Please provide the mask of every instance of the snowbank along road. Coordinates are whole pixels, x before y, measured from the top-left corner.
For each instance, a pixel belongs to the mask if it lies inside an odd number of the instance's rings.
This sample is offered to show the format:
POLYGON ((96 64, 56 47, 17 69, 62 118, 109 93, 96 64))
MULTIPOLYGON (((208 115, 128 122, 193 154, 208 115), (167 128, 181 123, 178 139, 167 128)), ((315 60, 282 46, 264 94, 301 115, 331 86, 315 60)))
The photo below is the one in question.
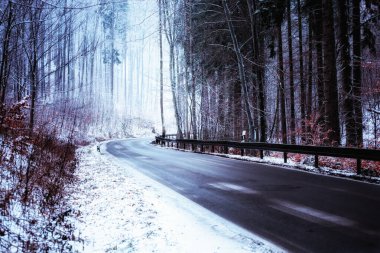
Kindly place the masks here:
POLYGON ((313 174, 281 167, 236 160, 209 155, 178 151, 153 145, 146 139, 131 139, 110 142, 106 144, 105 150, 116 158, 127 163, 144 174, 169 187, 191 200, 224 218, 258 235, 291 252, 380 252, 380 186, 338 178, 313 174))

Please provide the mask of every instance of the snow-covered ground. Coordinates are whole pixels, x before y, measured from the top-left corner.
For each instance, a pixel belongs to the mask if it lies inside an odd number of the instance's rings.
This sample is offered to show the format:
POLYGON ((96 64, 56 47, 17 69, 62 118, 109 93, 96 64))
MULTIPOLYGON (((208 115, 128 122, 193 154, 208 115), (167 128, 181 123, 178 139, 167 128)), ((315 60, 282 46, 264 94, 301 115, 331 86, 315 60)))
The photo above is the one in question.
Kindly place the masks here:
POLYGON ((117 161, 105 152, 98 153, 95 146, 88 146, 80 150, 80 163, 77 172, 79 179, 72 189, 73 193, 69 201, 71 206, 79 216, 74 221, 77 228, 77 235, 83 240, 73 244, 74 249, 80 252, 170 252, 176 253, 193 252, 283 252, 283 250, 269 242, 241 228, 207 210, 170 189, 143 175, 122 161, 117 161))
MULTIPOLYGON (((298 169, 309 172, 319 174, 335 176, 348 178, 380 184, 380 177, 362 175, 358 175, 355 170, 351 168, 347 168, 339 170, 323 166, 317 168, 313 166, 301 163, 297 163, 289 159, 285 164, 283 158, 276 157, 266 156, 262 159, 256 157, 235 155, 227 154, 229 155, 214 153, 214 155, 222 156, 235 159, 250 161, 269 164, 274 165, 278 165, 289 168, 298 169)), ((309 159, 308 163, 309 163, 314 163, 314 159, 312 162, 309 159)))
MULTIPOLYGON (((320 166, 317 168, 307 164, 314 164, 314 158, 304 160, 303 162, 294 162, 289 157, 287 163, 284 163, 284 159, 279 157, 268 156, 264 156, 263 159, 258 157, 248 156, 244 156, 231 154, 215 153, 207 153, 207 154, 219 156, 234 159, 254 162, 272 165, 276 165, 280 166, 284 168, 301 170, 312 173, 333 176, 342 177, 357 180, 363 181, 371 183, 380 184, 380 177, 375 176, 359 175, 356 172, 353 168, 335 169, 328 167, 324 166, 320 166)), ((162 148, 178 150, 177 148, 173 147, 164 147, 162 148)), ((186 150, 180 149, 181 151, 186 152, 194 152, 191 150, 186 150)), ((330 162, 332 163, 334 162, 333 157, 330 162)))

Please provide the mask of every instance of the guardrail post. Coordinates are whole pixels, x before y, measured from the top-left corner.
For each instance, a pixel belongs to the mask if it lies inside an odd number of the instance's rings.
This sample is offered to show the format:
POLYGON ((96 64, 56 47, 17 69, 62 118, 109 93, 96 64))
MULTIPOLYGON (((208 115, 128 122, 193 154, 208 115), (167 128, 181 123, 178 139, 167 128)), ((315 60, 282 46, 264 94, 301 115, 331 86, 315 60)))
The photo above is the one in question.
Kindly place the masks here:
POLYGON ((264 158, 264 154, 263 150, 259 150, 260 155, 260 159, 263 159, 264 158))
POLYGON ((357 159, 357 173, 358 175, 361 174, 361 168, 362 170, 361 165, 361 159, 357 159))
POLYGON ((315 155, 314 158, 314 166, 315 168, 319 168, 319 164, 318 159, 319 158, 318 155, 315 155))
POLYGON ((284 152, 284 163, 287 163, 287 152, 284 152))

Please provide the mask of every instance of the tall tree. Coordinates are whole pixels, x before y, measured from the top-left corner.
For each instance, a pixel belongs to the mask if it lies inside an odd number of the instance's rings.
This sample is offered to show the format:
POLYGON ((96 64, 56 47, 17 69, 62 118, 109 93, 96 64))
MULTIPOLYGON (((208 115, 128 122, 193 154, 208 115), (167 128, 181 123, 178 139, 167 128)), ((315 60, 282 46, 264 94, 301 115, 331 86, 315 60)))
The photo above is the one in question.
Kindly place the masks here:
POLYGON ((280 109, 281 115, 280 119, 281 123, 281 131, 282 143, 284 144, 288 143, 287 138, 287 126, 286 105, 285 84, 284 71, 283 48, 282 29, 282 25, 284 18, 284 13, 286 6, 284 2, 280 0, 277 0, 272 8, 273 8, 273 16, 274 28, 276 32, 276 37, 278 42, 277 47, 278 72, 279 80, 279 91, 280 109))
POLYGON ((176 74, 175 67, 176 63, 175 59, 175 45, 178 39, 175 27, 176 25, 175 20, 176 22, 176 17, 172 17, 171 14, 178 15, 178 3, 173 1, 167 0, 162 0, 163 6, 162 6, 164 22, 163 23, 165 33, 169 46, 169 73, 171 85, 171 89, 174 108, 176 122, 177 128, 177 133, 180 138, 183 138, 183 133, 182 129, 181 124, 182 123, 179 111, 178 96, 176 78, 176 74))
MULTIPOLYGON (((316 80, 316 85, 317 101, 318 99, 316 113, 317 119, 316 123, 318 124, 318 129, 322 129, 325 125, 325 92, 323 70, 324 70, 323 61, 323 55, 322 36, 323 28, 322 23, 323 25, 322 10, 322 0, 312 0, 307 3, 310 11, 312 15, 312 25, 311 25, 313 36, 312 36, 315 47, 316 59, 316 73, 317 71, 316 80)), ((322 138, 323 133, 318 133, 322 138)))
POLYGON ((164 116, 163 97, 163 51, 162 30, 163 24, 162 15, 162 0, 158 0, 159 16, 159 37, 160 57, 160 108, 161 116, 162 136, 165 136, 166 134, 165 123, 164 116))
MULTIPOLYGON (((291 144, 295 144, 296 142, 296 137, 295 132, 296 134, 295 113, 295 99, 294 78, 293 58, 292 31, 291 6, 291 0, 287 0, 287 33, 288 47, 289 75, 289 79, 290 101, 290 136, 291 144)), ((302 56, 299 57, 302 58, 302 56)))
POLYGON ((248 122, 249 139, 254 137, 254 128, 252 115, 250 106, 249 102, 248 85, 246 78, 246 74, 244 62, 242 54, 233 23, 231 17, 231 12, 229 8, 228 4, 226 0, 222 0, 223 6, 224 11, 226 20, 233 45, 234 50, 238 64, 239 78, 242 87, 243 95, 243 99, 248 122))
POLYGON ((306 118, 307 122, 306 131, 307 134, 306 143, 309 144, 311 143, 311 130, 312 132, 311 126, 312 114, 313 82, 313 28, 312 30, 313 22, 312 11, 309 10, 308 13, 308 56, 307 77, 308 78, 307 85, 307 99, 306 114, 306 118))
POLYGON ((306 90, 304 77, 303 48, 303 33, 302 20, 301 5, 301 1, 297 0, 297 4, 298 26, 298 37, 299 59, 299 68, 300 98, 300 104, 301 122, 302 138, 302 142, 305 142, 305 138, 304 134, 306 131, 305 125, 306 117, 306 111, 305 109, 307 105, 306 104, 306 90))
POLYGON ((277 31, 277 37, 278 43, 277 48, 278 60, 278 64, 279 86, 279 98, 280 102, 281 120, 281 132, 282 142, 283 144, 287 144, 287 124, 286 119, 287 119, 286 115, 285 88, 284 71, 283 54, 283 50, 282 33, 281 24, 276 27, 277 31))
POLYGON ((15 19, 13 13, 12 1, 9 1, 5 9, 4 13, 7 13, 6 20, 4 23, 6 23, 5 27, 3 31, 3 36, 1 52, 0 75, 0 125, 2 124, 3 114, 3 108, 5 100, 6 90, 8 85, 8 81, 10 68, 9 60, 10 52, 10 47, 12 28, 13 23, 15 19))
POLYGON ((40 3, 40 6, 37 8, 32 8, 29 10, 30 28, 28 40, 30 44, 29 43, 29 48, 25 48, 25 52, 27 56, 28 60, 29 67, 30 93, 30 98, 31 102, 30 105, 29 124, 29 129, 31 134, 34 128, 35 122, 35 115, 38 89, 39 79, 39 60, 41 59, 39 47, 44 43, 43 39, 43 35, 41 32, 41 24, 40 22, 43 11, 42 12, 44 3, 40 3))
POLYGON ((258 5, 256 0, 247 0, 247 4, 249 12, 250 20, 250 25, 252 38, 253 56, 253 60, 255 63, 254 68, 256 76, 256 82, 258 93, 258 106, 260 129, 260 142, 267 142, 267 123, 265 109, 266 111, 265 98, 265 94, 264 90, 265 86, 265 72, 264 59, 263 40, 263 36, 260 36, 260 33, 263 29, 262 20, 255 14, 259 10, 258 5))
POLYGON ((361 89, 362 83, 362 75, 361 64, 362 60, 361 39, 361 33, 360 10, 360 0, 352 0, 352 16, 353 52, 353 87, 354 105, 355 118, 356 138, 356 142, 352 144, 360 146, 363 144, 363 121, 361 89))
POLYGON ((127 3, 123 1, 119 2, 112 1, 108 0, 101 0, 100 5, 99 12, 102 17, 103 30, 104 36, 103 59, 103 63, 108 66, 108 71, 106 68, 105 70, 109 75, 109 93, 112 99, 114 94, 115 78, 115 65, 121 64, 121 55, 120 53, 122 49, 120 45, 123 43, 119 43, 125 40, 126 28, 126 23, 127 3))
POLYGON ((327 141, 329 144, 338 145, 340 144, 340 134, 339 115, 338 92, 337 81, 336 58, 335 38, 334 21, 332 1, 328 0, 323 0, 322 2, 323 12, 322 10, 323 16, 323 70, 324 84, 326 103, 325 102, 326 126, 326 131, 328 131, 328 139, 327 141))
POLYGON ((190 106, 190 115, 191 115, 190 119, 193 138, 197 140, 197 126, 196 107, 197 109, 196 102, 196 81, 195 62, 193 50, 193 17, 192 13, 194 4, 192 0, 184 0, 185 18, 185 35, 186 39, 185 48, 185 59, 186 59, 189 71, 186 70, 187 75, 186 76, 188 80, 186 81, 191 84, 188 85, 191 105, 190 106), (190 75, 189 77, 188 72, 190 75))
POLYGON ((353 102, 352 96, 353 88, 351 74, 351 66, 350 47, 349 43, 348 22, 348 12, 347 1, 338 1, 337 5, 338 9, 339 25, 339 35, 340 49, 339 47, 340 57, 341 77, 342 82, 343 112, 346 134, 346 145, 356 145, 356 137, 355 124, 353 102))

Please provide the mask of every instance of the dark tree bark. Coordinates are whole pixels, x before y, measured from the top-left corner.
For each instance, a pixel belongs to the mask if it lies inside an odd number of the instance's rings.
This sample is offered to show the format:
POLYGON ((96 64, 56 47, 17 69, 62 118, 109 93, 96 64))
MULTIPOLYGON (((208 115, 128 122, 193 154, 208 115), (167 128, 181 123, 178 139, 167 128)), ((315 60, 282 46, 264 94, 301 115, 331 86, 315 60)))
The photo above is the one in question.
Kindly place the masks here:
POLYGON ((315 32, 314 36, 316 51, 317 79, 317 86, 318 108, 318 117, 317 122, 322 128, 325 124, 325 118, 324 120, 325 110, 324 106, 325 102, 324 79, 323 72, 324 68, 323 63, 322 37, 323 28, 322 25, 322 10, 321 12, 322 7, 321 0, 317 0, 317 4, 316 9, 314 12, 314 28, 315 32))
POLYGON ((326 131, 328 131, 328 138, 327 143, 334 145, 340 145, 340 133, 338 101, 337 79, 336 60, 335 38, 334 23, 333 11, 332 2, 329 0, 323 0, 323 43, 323 71, 325 94, 326 101, 325 105, 326 121, 326 131))
POLYGON ((307 101, 306 112, 306 116, 308 123, 306 128, 307 136, 307 144, 311 143, 310 137, 311 131, 312 110, 312 106, 313 78, 313 42, 312 21, 312 16, 310 12, 309 14, 309 18, 308 37, 308 72, 307 77, 308 75, 307 92, 307 101))
POLYGON ((259 19, 254 14, 257 10, 257 5, 256 1, 247 0, 248 10, 249 8, 250 24, 251 32, 252 36, 253 48, 253 59, 256 64, 253 68, 256 75, 257 92, 258 94, 257 98, 258 100, 258 111, 260 126, 260 135, 259 142, 267 142, 267 124, 265 111, 266 107, 265 102, 265 94, 264 90, 265 84, 265 80, 264 59, 262 47, 263 43, 263 37, 258 35, 262 28, 262 25, 259 19))
POLYGON ((282 34, 281 25, 279 25, 275 28, 277 29, 278 49, 278 64, 279 86, 280 107, 281 115, 281 130, 282 142, 283 144, 287 144, 287 134, 286 113, 285 92, 284 74, 283 59, 283 51, 282 34))
POLYGON ((356 146, 362 146, 363 142, 363 121, 361 89, 362 83, 362 78, 361 63, 362 59, 361 42, 361 34, 360 11, 360 0, 352 0, 352 22, 353 44, 353 86, 354 104, 356 136, 356 146))
POLYGON ((301 5, 300 0, 297 0, 297 4, 298 24, 298 35, 299 41, 298 45, 299 49, 299 67, 300 81, 299 79, 300 87, 300 111, 301 115, 302 143, 304 143, 305 142, 305 138, 304 134, 306 131, 305 125, 306 117, 305 108, 307 107, 306 102, 306 93, 304 76, 303 49, 303 37, 302 24, 301 5))
POLYGON ((356 145, 356 137, 355 124, 353 103, 352 94, 353 89, 352 84, 351 74, 350 57, 350 51, 348 27, 348 9, 346 1, 338 1, 337 5, 338 9, 339 25, 340 57, 340 61, 342 84, 343 110, 344 120, 346 132, 346 146, 356 145))
POLYGON ((230 10, 226 1, 227 0, 223 0, 222 2, 226 20, 233 45, 237 60, 238 64, 239 77, 242 87, 243 95, 243 99, 247 117, 248 121, 248 124, 249 138, 253 138, 254 136, 254 131, 253 120, 250 107, 249 104, 248 85, 246 79, 245 67, 242 54, 241 52, 239 43, 237 39, 235 29, 232 22, 231 17, 230 10))
POLYGON ((30 45, 29 63, 30 65, 30 96, 31 102, 30 107, 29 126, 29 130, 32 134, 35 123, 35 113, 36 105, 38 78, 38 58, 39 60, 38 52, 39 52, 38 48, 40 41, 39 31, 40 29, 40 23, 36 21, 40 20, 41 14, 41 9, 38 8, 34 10, 31 10, 30 15, 30 21, 32 19, 29 39, 31 44, 30 45))
POLYGON ((296 142, 296 137, 295 132, 296 134, 295 115, 295 111, 294 78, 293 57, 292 32, 291 23, 291 0, 287 0, 287 22, 288 26, 287 29, 289 60, 289 78, 290 100, 290 138, 291 144, 295 144, 296 142))
POLYGON ((4 34, 4 38, 2 42, 2 51, 0 69, 0 125, 2 122, 2 113, 5 100, 6 91, 8 84, 8 76, 10 67, 9 60, 10 53, 9 49, 10 43, 10 39, 12 31, 12 24, 14 20, 13 13, 12 3, 13 2, 9 1, 8 6, 8 15, 6 23, 6 26, 3 32, 4 34))

